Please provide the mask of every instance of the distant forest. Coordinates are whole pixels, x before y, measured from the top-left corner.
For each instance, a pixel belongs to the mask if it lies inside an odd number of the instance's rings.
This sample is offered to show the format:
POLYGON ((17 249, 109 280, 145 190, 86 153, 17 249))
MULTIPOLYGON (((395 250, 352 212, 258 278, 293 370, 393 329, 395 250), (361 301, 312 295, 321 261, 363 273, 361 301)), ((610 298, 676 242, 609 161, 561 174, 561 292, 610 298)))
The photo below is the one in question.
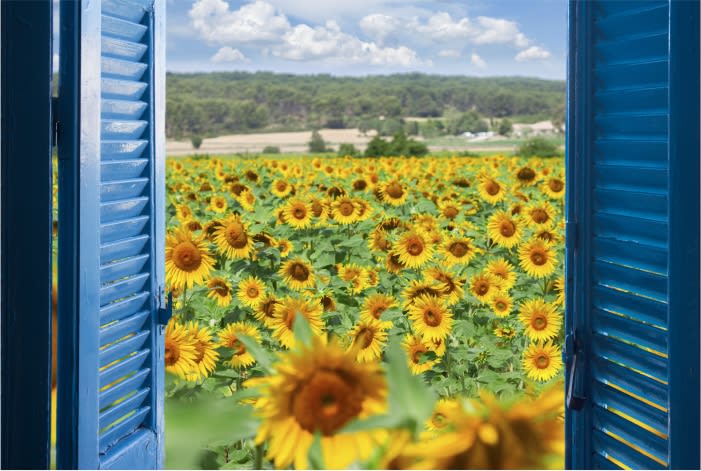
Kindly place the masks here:
MULTIPOLYGON (((527 122, 564 118, 565 82, 530 78, 510 77, 485 78, 412 74, 360 77, 339 77, 328 75, 296 75, 261 72, 256 73, 234 72, 230 73, 167 74, 167 112, 166 133, 170 137, 212 136, 237 133, 275 131, 298 131, 324 127, 339 128, 379 129, 393 123, 406 130, 404 117, 429 118, 441 128, 443 118, 464 113, 490 120, 506 118, 527 122)), ((415 130, 409 134, 419 134, 418 125, 414 122, 415 130)))

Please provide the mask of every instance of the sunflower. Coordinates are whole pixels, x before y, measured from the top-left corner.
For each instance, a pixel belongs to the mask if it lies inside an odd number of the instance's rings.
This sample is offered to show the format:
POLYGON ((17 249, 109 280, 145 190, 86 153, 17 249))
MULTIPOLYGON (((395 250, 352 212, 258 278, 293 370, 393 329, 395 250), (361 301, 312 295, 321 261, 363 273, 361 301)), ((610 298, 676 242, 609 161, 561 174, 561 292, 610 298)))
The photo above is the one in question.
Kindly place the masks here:
POLYGON ((516 331, 513 327, 509 326, 501 326, 494 329, 494 333, 497 337, 507 339, 507 340, 512 338, 516 336, 516 331))
POLYGON ((557 312, 555 306, 540 299, 526 300, 520 307, 519 317, 524 326, 526 327, 525 332, 529 338, 534 341, 543 341, 551 339, 558 335, 562 322, 561 316, 557 312))
POLYGON ((254 239, 248 235, 246 224, 237 215, 233 215, 222 222, 222 225, 214 232, 214 241, 223 255, 232 260, 239 258, 243 259, 249 257, 254 246, 254 239))
POLYGON ((383 313, 388 309, 397 306, 397 301, 394 297, 380 293, 378 293, 367 296, 363 302, 360 314, 360 320, 367 321, 371 319, 380 320, 383 313))
POLYGON ((372 215, 374 211, 372 207, 369 202, 361 198, 355 198, 354 202, 357 209, 357 221, 363 221, 368 220, 372 215))
POLYGON ((273 335, 285 348, 294 348, 296 342, 294 337, 293 326, 295 317, 299 314, 303 315, 307 320, 314 335, 319 337, 325 328, 321 316, 323 310, 321 305, 316 302, 288 297, 279 301, 274 305, 273 312, 273 320, 271 323, 273 330, 273 335))
POLYGON ((280 255, 281 259, 287 257, 294 247, 292 242, 286 239, 281 239, 277 241, 277 245, 280 255))
POLYGON ((461 209, 457 204, 449 200, 444 202, 439 202, 438 206, 440 214, 444 217, 449 220, 453 220, 460 215, 461 209))
POLYGON ((303 229, 311 226, 312 220, 312 209, 310 204, 298 198, 290 198, 283 207, 283 216, 286 223, 296 229, 303 229))
POLYGON ((232 289, 226 279, 219 277, 213 277, 208 280, 207 285, 209 291, 207 295, 210 298, 216 300, 218 306, 222 307, 226 307, 231 303, 232 297, 232 289))
POLYGON ((252 384, 261 394, 261 399, 256 402, 255 408, 263 421, 255 440, 258 445, 268 440, 267 458, 273 461, 276 468, 287 468, 293 464, 296 469, 309 469, 308 455, 316 433, 320 434, 320 442, 323 461, 327 469, 343 469, 355 462, 362 462, 372 455, 376 446, 386 440, 386 432, 381 429, 364 430, 356 432, 338 433, 350 421, 385 412, 386 406, 387 386, 380 366, 377 362, 357 363, 353 354, 344 352, 336 342, 324 343, 321 339, 315 338, 312 346, 283 353, 275 367, 276 374, 258 379, 252 384))
POLYGON ((488 303, 491 299, 500 289, 498 279, 491 275, 485 272, 474 275, 471 279, 470 286, 470 291, 473 296, 483 304, 488 303))
POLYGON ((532 342, 524 352, 523 357, 522 364, 529 378, 534 380, 543 382, 551 379, 558 373, 562 366, 561 352, 560 348, 548 341, 541 344, 532 342))
POLYGON ((264 326, 272 329, 275 326, 274 321, 274 312, 275 306, 280 302, 272 295, 266 295, 259 301, 254 310, 254 315, 257 320, 261 322, 264 326))
POLYGON ((450 266, 458 264, 467 265, 474 257, 477 254, 478 250, 473 244, 473 240, 471 238, 463 237, 452 237, 443 244, 441 252, 447 265, 450 266))
POLYGON ((424 271, 424 279, 428 282, 437 282, 443 285, 442 291, 446 305, 451 306, 463 299, 464 295, 463 286, 465 281, 457 279, 450 271, 448 271, 435 266, 424 271))
POLYGON ((406 267, 400 260, 398 255, 393 253, 388 253, 386 259, 385 267, 388 273, 398 274, 406 267))
POLYGON ((210 200, 209 208, 213 211, 220 214, 225 212, 228 206, 226 198, 219 196, 213 196, 210 200))
POLYGON ((392 322, 383 322, 373 318, 366 320, 362 320, 357 324, 353 328, 347 335, 351 341, 347 351, 355 351, 357 361, 362 362, 368 362, 378 360, 382 355, 382 351, 387 339, 387 334, 386 330, 392 326, 392 322))
POLYGON ((191 287, 197 284, 201 284, 213 268, 213 260, 201 238, 193 239, 191 233, 183 228, 175 230, 174 234, 168 234, 166 238, 165 259, 166 278, 169 285, 175 288, 191 287))
POLYGON ((245 188, 239 195, 236 199, 244 210, 251 212, 255 210, 256 197, 251 190, 245 188))
POLYGON ((402 345, 407 354, 407 360, 412 373, 412 374, 417 375, 429 370, 439 363, 440 360, 432 357, 436 356, 429 346, 430 345, 419 336, 407 334, 404 339, 402 345))
POLYGON ((540 239, 536 238, 527 243, 523 244, 519 249, 519 253, 520 265, 528 275, 537 278, 545 277, 554 272, 557 262, 556 255, 549 244, 540 239))
POLYGON ((416 231, 409 231, 402 235, 393 246, 393 252, 398 256, 400 261, 406 266, 410 268, 419 268, 431 259, 433 252, 433 247, 429 245, 422 234, 416 231))
POLYGON ((274 195, 280 198, 283 198, 290 194, 292 190, 292 187, 287 181, 278 179, 278 180, 273 181, 271 191, 274 195))
POLYGON ((554 283, 554 287, 557 293, 557 297, 554 303, 558 305, 564 306, 565 302, 565 280, 563 274, 556 279, 554 283))
POLYGON ((190 207, 186 205, 176 205, 176 215, 178 219, 182 222, 187 221, 193 218, 193 213, 190 207))
POLYGON ((504 199, 505 195, 505 189, 498 181, 490 177, 482 178, 482 180, 478 186, 479 196, 490 204, 494 205, 504 199))
POLYGON ((499 283, 503 290, 509 290, 514 286, 517 278, 516 272, 510 262, 503 258, 498 258, 489 262, 485 268, 485 271, 489 274, 499 279, 499 283))
POLYGON ((440 284, 432 280, 428 281, 411 280, 402 292, 402 297, 404 300, 403 307, 407 309, 413 304, 416 299, 423 296, 429 296, 437 298, 445 296, 445 289, 443 283, 440 284))
POLYGON ((351 224, 356 222, 359 220, 358 215, 358 208, 355 202, 351 197, 344 196, 335 200, 331 205, 331 214, 334 220, 341 224, 351 224))
POLYGON ((368 281, 367 272, 364 268, 354 264, 343 265, 339 264, 338 267, 338 274, 339 278, 346 282, 350 283, 350 290, 352 294, 357 294, 363 291, 367 286, 368 281))
POLYGON ((201 326, 193 321, 189 321, 185 326, 189 336, 193 341, 195 349, 195 355, 194 359, 195 367, 185 378, 189 381, 196 381, 202 378, 208 377, 214 370, 219 357, 219 353, 216 349, 216 344, 213 340, 211 331, 207 327, 201 326))
POLYGON ((520 241, 521 235, 519 219, 513 216, 507 211, 498 211, 490 217, 487 225, 489 237, 499 246, 510 249, 520 241))
POLYGON ((231 367, 236 368, 247 367, 253 364, 255 361, 254 357, 248 352, 244 344, 239 340, 239 336, 245 336, 251 338, 257 342, 261 342, 261 336, 259 331, 254 325, 244 322, 235 322, 228 325, 218 333, 221 346, 232 351, 232 355, 228 363, 231 367))
POLYGON ((370 250, 384 252, 389 252, 391 248, 391 244, 388 238, 387 232, 380 227, 374 229, 369 233, 368 240, 368 246, 370 250))
POLYGON ((309 263, 300 258, 296 258, 287 261, 282 264, 278 272, 278 273, 283 279, 284 283, 292 289, 298 291, 314 287, 315 285, 315 278, 312 267, 309 263))
POLYGON ((426 420, 425 425, 427 430, 433 432, 449 429, 455 422, 461 406, 457 400, 448 398, 442 398, 437 401, 432 414, 430 418, 426 420))
POLYGON ((519 183, 523 186, 530 186, 534 184, 537 180, 537 174, 535 170, 527 166, 523 166, 516 173, 516 178, 519 183))
POLYGON ((193 372, 198 371, 198 367, 196 362, 197 354, 194 339, 190 336, 186 327, 172 319, 166 325, 165 336, 165 349, 164 360, 166 371, 173 373, 184 379, 193 372))
POLYGON ((557 177, 552 177, 547 180, 542 186, 542 190, 546 195, 552 199, 562 199, 565 194, 565 183, 561 178, 557 177))
POLYGON ((426 340, 431 341, 445 339, 450 332, 453 324, 452 312, 446 307, 444 302, 438 298, 431 296, 419 296, 409 308, 409 318, 413 323, 414 330, 426 340))
POLYGON ((393 206, 401 206, 406 202, 409 193, 397 179, 384 184, 380 186, 380 191, 383 201, 393 206))
POLYGON ((537 229, 546 229, 553 226, 555 212, 552 206, 547 202, 542 202, 528 206, 525 211, 525 221, 531 226, 537 229))
POLYGON ((249 277, 240 282, 238 287, 237 296, 242 304, 249 307, 256 307, 265 297, 266 288, 264 283, 259 279, 254 276, 249 276, 249 277))
POLYGON ((513 303, 511 298, 506 292, 500 291, 493 296, 489 302, 491 308, 494 313, 496 317, 505 317, 509 315, 511 311, 513 303))

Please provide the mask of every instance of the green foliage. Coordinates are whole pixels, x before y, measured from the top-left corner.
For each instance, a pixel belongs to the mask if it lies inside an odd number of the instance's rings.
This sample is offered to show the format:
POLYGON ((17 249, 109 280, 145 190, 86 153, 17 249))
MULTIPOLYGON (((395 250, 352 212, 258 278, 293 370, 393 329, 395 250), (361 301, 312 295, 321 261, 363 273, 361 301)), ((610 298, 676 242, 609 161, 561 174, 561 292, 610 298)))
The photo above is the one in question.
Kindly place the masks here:
MULTIPOLYGON (((168 136, 179 137, 201 134, 208 136, 255 131, 260 129, 283 130, 305 130, 323 126, 338 127, 352 127, 383 116, 386 120, 410 116, 440 118, 452 106, 461 114, 473 110, 484 116, 509 117, 517 115, 535 115, 551 117, 564 102, 565 82, 523 78, 484 78, 415 74, 361 77, 339 77, 327 75, 295 75, 264 72, 233 72, 229 73, 168 74, 166 132, 168 136)), ((397 130, 387 130, 386 135, 393 135, 397 130)), ((412 134, 412 129, 403 129, 407 134, 412 134)))
POLYGON ((498 134, 503 135, 501 136, 506 136, 510 135, 513 131, 513 125, 511 121, 507 118, 505 118, 500 121, 498 128, 498 134))
POLYGON ((467 132, 475 133, 488 131, 488 125, 476 111, 469 111, 466 113, 453 113, 447 123, 447 130, 449 134, 458 135, 467 132))
POLYGON ((191 143, 194 149, 199 149, 202 143, 203 139, 200 135, 195 135, 191 137, 191 143))
POLYGON ((310 153, 322 153, 327 151, 326 143, 321 135, 318 130, 314 130, 312 133, 311 139, 308 144, 310 153))
POLYGON ((423 143, 407 137, 402 131, 395 134, 392 140, 388 142, 378 136, 374 137, 369 143, 365 153, 365 157, 396 156, 424 156, 429 152, 428 147, 423 143))
POLYGON ((562 155, 562 153, 556 144, 553 143, 542 137, 536 137, 529 139, 519 146, 516 154, 522 157, 531 157, 535 156, 542 157, 557 157, 562 155))
POLYGON ((337 156, 342 157, 349 156, 353 157, 358 155, 358 151, 353 144, 345 143, 340 144, 337 156))
POLYGON ((281 152, 280 148, 277 146, 272 146, 268 145, 270 146, 265 146, 262 151, 263 154, 280 154, 281 152))

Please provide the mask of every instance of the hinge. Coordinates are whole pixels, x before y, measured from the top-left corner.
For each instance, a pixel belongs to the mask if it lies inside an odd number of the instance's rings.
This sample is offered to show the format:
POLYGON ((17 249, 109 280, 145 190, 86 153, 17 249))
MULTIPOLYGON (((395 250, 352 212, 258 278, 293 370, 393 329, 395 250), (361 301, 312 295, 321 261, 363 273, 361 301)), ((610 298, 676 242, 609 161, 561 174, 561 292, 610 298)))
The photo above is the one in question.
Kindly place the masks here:
POLYGON ((566 407, 572 410, 581 410, 586 402, 586 397, 581 390, 583 385, 583 381, 580 377, 582 373, 582 364, 584 357, 584 353, 580 348, 579 340, 576 331, 567 335, 565 341, 565 349, 564 354, 566 363, 569 369, 566 396, 566 407))
POLYGON ((58 144, 59 131, 58 108, 58 97, 51 97, 51 105, 52 127, 52 147, 56 147, 58 144))
POLYGON ((172 292, 169 292, 167 297, 164 302, 163 290, 161 290, 161 293, 158 297, 159 302, 159 306, 157 310, 158 322, 162 325, 166 325, 169 321, 172 316, 173 305, 172 304, 172 292))

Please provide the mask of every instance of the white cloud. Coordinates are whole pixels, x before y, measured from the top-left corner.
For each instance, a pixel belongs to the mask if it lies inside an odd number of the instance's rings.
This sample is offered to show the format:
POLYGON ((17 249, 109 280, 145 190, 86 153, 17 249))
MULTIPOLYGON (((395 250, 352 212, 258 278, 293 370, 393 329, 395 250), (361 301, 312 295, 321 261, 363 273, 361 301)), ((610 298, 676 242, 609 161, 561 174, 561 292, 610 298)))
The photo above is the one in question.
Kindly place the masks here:
POLYGON ((461 56, 461 52, 460 50, 448 49, 443 49, 445 50, 440 50, 438 54, 441 57, 452 58, 456 58, 461 56))
POLYGON ((472 40, 477 44, 512 44, 519 48, 523 48, 529 46, 529 41, 524 34, 520 32, 516 23, 505 19, 486 17, 478 17, 477 20, 480 26, 480 31, 472 40))
POLYGON ((197 0, 188 13, 194 27, 201 37, 211 42, 223 44, 233 42, 271 42, 279 40, 280 36, 290 30, 291 26, 286 16, 280 12, 272 5, 266 1, 260 0, 244 5, 239 10, 229 11, 229 2, 222 0, 197 0))
POLYGON ((397 30, 401 24, 398 19, 388 15, 382 14, 372 14, 364 17, 360 20, 359 25, 363 32, 368 36, 381 44, 385 38, 397 30))
POLYGON ((550 52, 538 46, 532 46, 520 52, 515 56, 516 61, 522 62, 534 60, 542 60, 547 59, 551 56, 550 52))
POLYGON ((221 48, 212 56, 210 60, 215 63, 232 62, 247 62, 248 60, 242 52, 229 46, 226 46, 221 48))
POLYGON ((404 46, 393 48, 380 46, 376 43, 363 41, 354 36, 342 32, 338 24, 333 21, 327 21, 326 25, 314 27, 304 24, 297 25, 290 31, 283 36, 283 43, 272 50, 274 55, 285 59, 298 61, 311 60, 321 60, 346 64, 351 63, 361 63, 375 65, 386 65, 406 67, 421 65, 430 65, 430 61, 426 62, 421 60, 415 51, 404 46))
POLYGON ((465 17, 455 22, 449 13, 443 12, 439 12, 429 18, 425 24, 421 24, 416 18, 409 24, 418 32, 429 36, 435 40, 446 40, 467 38, 474 34, 474 30, 469 19, 465 17))
POLYGON ((487 63, 476 53, 473 52, 471 55, 470 61, 472 65, 476 66, 478 68, 483 69, 487 67, 487 63))

